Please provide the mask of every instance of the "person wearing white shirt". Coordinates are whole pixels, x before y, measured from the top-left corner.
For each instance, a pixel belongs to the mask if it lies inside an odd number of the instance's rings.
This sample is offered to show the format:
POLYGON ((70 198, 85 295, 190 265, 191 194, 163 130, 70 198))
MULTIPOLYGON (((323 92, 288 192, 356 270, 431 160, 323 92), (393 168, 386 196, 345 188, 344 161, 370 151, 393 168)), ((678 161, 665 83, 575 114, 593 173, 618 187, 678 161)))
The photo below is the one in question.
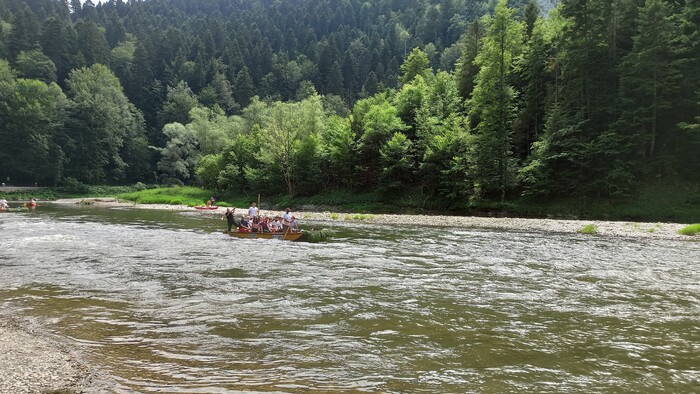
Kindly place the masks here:
POLYGON ((249 209, 249 216, 250 220, 251 220, 259 214, 259 210, 256 206, 256 204, 254 201, 249 209))
POLYGON ((290 225, 292 220, 291 208, 290 210, 290 208, 286 208, 285 212, 282 216, 282 221, 283 229, 285 232, 290 225))

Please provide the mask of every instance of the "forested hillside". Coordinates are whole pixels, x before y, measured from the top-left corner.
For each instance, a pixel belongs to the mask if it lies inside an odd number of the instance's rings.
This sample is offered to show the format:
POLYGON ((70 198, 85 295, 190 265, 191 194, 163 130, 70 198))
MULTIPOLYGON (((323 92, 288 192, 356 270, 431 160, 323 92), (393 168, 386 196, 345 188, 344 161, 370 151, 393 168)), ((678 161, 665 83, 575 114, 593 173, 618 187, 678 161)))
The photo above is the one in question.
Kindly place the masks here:
POLYGON ((307 195, 332 190, 376 190, 392 196, 415 193, 455 209, 479 199, 504 201, 518 196, 627 196, 641 184, 658 179, 700 183, 700 0, 569 0, 557 1, 397 0, 197 0, 111 1, 96 5, 90 2, 47 0, 0 0, 0 178, 17 183, 57 184, 67 180, 89 183, 194 183, 222 190, 307 195))

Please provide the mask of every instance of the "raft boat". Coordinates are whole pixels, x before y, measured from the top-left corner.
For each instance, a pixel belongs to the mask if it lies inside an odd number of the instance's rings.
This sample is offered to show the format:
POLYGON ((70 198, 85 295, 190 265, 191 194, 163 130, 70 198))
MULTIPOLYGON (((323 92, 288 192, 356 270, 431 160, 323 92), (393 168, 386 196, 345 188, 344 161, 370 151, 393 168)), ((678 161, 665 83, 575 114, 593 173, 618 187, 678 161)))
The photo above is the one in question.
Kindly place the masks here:
POLYGON ((218 206, 195 206, 195 209, 200 210, 215 210, 219 208, 218 206))
POLYGON ((287 232, 287 233, 282 232, 268 233, 258 233, 246 232, 232 231, 230 232, 224 231, 224 233, 238 238, 255 239, 275 239, 291 241, 297 241, 305 234, 300 232, 298 233, 287 232))

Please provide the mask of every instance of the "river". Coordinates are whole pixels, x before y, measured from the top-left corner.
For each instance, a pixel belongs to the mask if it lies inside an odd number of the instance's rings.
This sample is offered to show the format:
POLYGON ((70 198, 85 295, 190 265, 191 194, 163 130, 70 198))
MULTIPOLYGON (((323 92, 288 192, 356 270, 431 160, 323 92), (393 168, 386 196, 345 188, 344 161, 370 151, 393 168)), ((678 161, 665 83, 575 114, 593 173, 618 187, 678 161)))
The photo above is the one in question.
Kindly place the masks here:
POLYGON ((196 212, 54 206, 46 205, 33 212, 0 214, 0 312, 41 320, 50 331, 70 339, 111 383, 113 392, 223 393, 245 391, 274 392, 492 393, 511 392, 698 392, 700 385, 700 243, 533 232, 513 232, 454 228, 425 229, 368 224, 306 223, 310 226, 334 228, 339 236, 324 243, 237 239, 223 235, 224 221, 196 212))

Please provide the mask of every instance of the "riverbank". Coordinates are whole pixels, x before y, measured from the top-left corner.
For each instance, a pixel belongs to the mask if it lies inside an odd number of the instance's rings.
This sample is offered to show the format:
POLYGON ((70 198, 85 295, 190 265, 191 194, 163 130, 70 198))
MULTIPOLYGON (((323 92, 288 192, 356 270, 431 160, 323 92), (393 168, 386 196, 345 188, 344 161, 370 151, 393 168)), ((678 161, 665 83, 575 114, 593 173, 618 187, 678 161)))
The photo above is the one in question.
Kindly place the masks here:
POLYGON ((30 321, 0 315, 0 393, 80 393, 87 392, 96 386, 93 381, 94 373, 88 365, 68 342, 45 331, 37 324, 30 321))
MULTIPOLYGON (((519 218, 434 215, 361 214, 304 211, 297 211, 296 215, 302 222, 302 227, 307 222, 321 221, 332 222, 366 223, 420 227, 443 227, 542 232, 557 233, 580 233, 585 228, 594 228, 593 234, 585 235, 681 240, 700 241, 700 236, 684 236, 677 232, 686 225, 675 223, 584 220, 543 219, 519 218)), ((193 208, 185 205, 151 204, 141 204, 109 198, 96 198, 92 199, 61 199, 53 203, 71 205, 82 204, 110 208, 158 209, 163 210, 192 211, 218 218, 225 211, 224 207, 214 211, 197 211, 193 208)), ((266 216, 280 215, 281 211, 261 210, 261 215, 266 216)), ((247 212, 247 207, 236 207, 236 211, 242 214, 247 212)))

